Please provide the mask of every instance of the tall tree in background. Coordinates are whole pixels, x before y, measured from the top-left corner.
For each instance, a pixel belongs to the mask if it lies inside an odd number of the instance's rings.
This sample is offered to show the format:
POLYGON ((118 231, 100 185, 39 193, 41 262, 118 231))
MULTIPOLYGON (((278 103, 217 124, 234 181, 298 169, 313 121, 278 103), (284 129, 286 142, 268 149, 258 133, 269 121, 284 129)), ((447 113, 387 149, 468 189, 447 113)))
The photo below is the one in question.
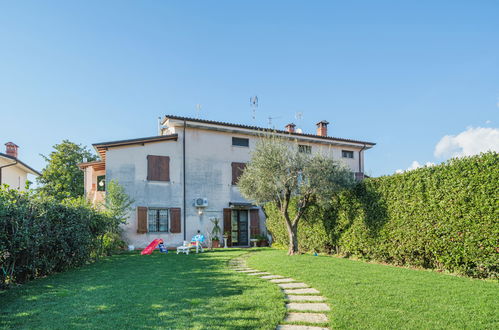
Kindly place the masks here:
POLYGON ((77 164, 81 163, 85 159, 92 162, 98 158, 86 147, 80 144, 76 144, 67 140, 63 140, 62 143, 54 145, 54 151, 48 156, 41 155, 47 162, 46 167, 41 171, 41 176, 36 179, 42 186, 38 189, 43 193, 52 196, 58 200, 62 200, 69 197, 79 197, 84 195, 84 176, 82 171, 78 168, 77 164))
POLYGON ((238 182, 241 193, 247 199, 261 205, 271 202, 275 203, 284 219, 289 238, 289 246, 288 255, 299 253, 297 232, 298 224, 307 208, 315 202, 328 201, 338 192, 353 185, 354 181, 353 174, 341 164, 319 153, 309 154, 301 152, 296 144, 274 137, 260 139, 254 151, 251 158, 238 182), (292 219, 289 210, 296 205, 295 215, 292 219), (296 203, 290 202, 296 198, 296 203))

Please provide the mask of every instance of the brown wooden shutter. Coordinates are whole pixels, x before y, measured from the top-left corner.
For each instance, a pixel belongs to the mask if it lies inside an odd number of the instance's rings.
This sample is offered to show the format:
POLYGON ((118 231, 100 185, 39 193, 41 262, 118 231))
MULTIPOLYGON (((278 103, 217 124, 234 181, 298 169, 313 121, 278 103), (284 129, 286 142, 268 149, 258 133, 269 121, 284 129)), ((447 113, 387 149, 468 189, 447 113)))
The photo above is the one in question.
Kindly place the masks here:
POLYGON ((231 227, 231 216, 232 212, 230 208, 224 208, 223 211, 223 231, 224 235, 227 231, 229 234, 229 236, 227 242, 228 246, 232 246, 231 233, 232 232, 231 227))
POLYGON ((234 162, 230 165, 232 165, 232 185, 237 185, 239 178, 242 174, 246 166, 246 163, 242 163, 234 162))
POLYGON ((154 181, 170 181, 169 169, 169 165, 170 159, 168 156, 162 156, 148 155, 147 158, 148 165, 147 168, 147 180, 154 181))
POLYGON ((170 232, 173 233, 181 233, 181 209, 179 208, 171 208, 170 211, 170 232))
POLYGON ((142 234, 147 233, 147 207, 137 207, 137 233, 142 234))
POLYGON ((259 235, 260 233, 260 225, 259 210, 257 209, 251 209, 250 212, 250 235, 252 236, 259 235))

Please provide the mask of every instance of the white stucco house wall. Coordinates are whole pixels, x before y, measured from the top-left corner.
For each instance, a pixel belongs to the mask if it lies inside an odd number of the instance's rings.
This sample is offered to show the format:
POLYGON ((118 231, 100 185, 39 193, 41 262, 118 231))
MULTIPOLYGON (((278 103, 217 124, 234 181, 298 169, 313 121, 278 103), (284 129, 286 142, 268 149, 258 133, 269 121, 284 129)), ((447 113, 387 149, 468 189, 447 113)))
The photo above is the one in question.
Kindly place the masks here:
POLYGON ((18 151, 19 147, 13 142, 9 142, 5 144, 6 148, 5 153, 0 153, 0 185, 8 185, 10 189, 17 189, 21 191, 25 191, 26 185, 28 178, 28 174, 36 176, 40 176, 40 173, 29 166, 25 163, 18 159, 18 151))
POLYGON ((237 179, 262 133, 274 134, 285 138, 298 145, 303 152, 321 152, 347 165, 359 180, 364 175, 364 152, 373 147, 375 143, 330 137, 327 133, 327 121, 319 121, 316 134, 296 133, 294 124, 288 124, 284 130, 278 130, 199 119, 168 115, 162 119, 160 135, 151 137, 92 144, 101 157, 99 161, 79 164, 85 174, 85 191, 87 198, 95 202, 103 199, 106 181, 114 180, 124 187, 127 193, 135 202, 128 223, 123 226, 126 243, 142 249, 154 239, 162 238, 167 246, 178 246, 195 235, 199 229, 208 238, 213 226, 210 218, 219 218, 222 232, 230 232, 229 246, 250 246, 250 236, 266 233, 264 212, 242 197, 236 184, 237 179))

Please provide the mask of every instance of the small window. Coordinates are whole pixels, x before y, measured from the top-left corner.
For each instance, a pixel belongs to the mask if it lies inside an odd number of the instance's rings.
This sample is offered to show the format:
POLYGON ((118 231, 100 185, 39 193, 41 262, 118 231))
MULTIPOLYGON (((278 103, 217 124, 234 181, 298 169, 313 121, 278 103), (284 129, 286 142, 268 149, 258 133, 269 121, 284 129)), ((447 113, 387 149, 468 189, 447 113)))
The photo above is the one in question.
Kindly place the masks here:
POLYGON ((299 152, 302 153, 311 154, 311 146, 307 145, 298 145, 299 152))
POLYGON ((97 176, 97 191, 105 191, 105 175, 101 175, 103 176, 97 176))
POLYGON ((342 151, 342 157, 345 158, 354 158, 354 156, 353 151, 343 150, 342 151))
POLYGON ((245 138, 232 137, 232 145, 234 146, 249 147, 249 139, 245 138))
POLYGON ((148 232, 169 232, 169 210, 165 208, 148 208, 148 232))

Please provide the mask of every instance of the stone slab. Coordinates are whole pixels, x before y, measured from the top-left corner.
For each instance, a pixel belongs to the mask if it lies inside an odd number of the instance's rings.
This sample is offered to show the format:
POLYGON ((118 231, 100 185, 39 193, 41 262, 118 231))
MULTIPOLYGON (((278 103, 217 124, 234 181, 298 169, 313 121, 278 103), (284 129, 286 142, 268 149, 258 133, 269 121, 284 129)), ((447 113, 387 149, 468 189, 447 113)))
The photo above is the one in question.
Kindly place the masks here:
POLYGON ((284 289, 293 288, 307 288, 308 286, 307 284, 303 283, 281 283, 283 284, 278 284, 278 286, 284 289))
POLYGON ((319 291, 313 288, 305 288, 303 289, 286 289, 285 288, 284 293, 289 294, 307 294, 320 293, 319 291))
POLYGON ((287 295, 286 298, 287 299, 290 301, 325 301, 325 298, 321 296, 305 295, 287 295))
POLYGON ((276 279, 270 280, 270 282, 275 283, 284 283, 293 282, 296 280, 289 278, 279 278, 281 279, 276 279))
POLYGON ((287 305, 286 303, 286 308, 291 310, 306 311, 329 311, 330 307, 325 303, 288 303, 287 305))
POLYGON ((286 315, 284 322, 297 322, 318 323, 323 323, 328 322, 328 319, 326 315, 321 313, 299 313, 291 312, 286 315))
POLYGON ((267 272, 256 272, 254 273, 247 273, 247 275, 256 276, 256 275, 260 275, 271 274, 267 272))
POLYGON ((247 270, 249 269, 245 270, 239 270, 236 272, 245 273, 254 273, 259 271, 257 270, 251 269, 247 270))
POLYGON ((312 326, 296 325, 278 325, 276 328, 276 330, 329 330, 328 328, 312 326))
POLYGON ((266 279, 272 279, 283 278, 283 276, 277 275, 265 275, 267 276, 262 276, 259 278, 266 279))

